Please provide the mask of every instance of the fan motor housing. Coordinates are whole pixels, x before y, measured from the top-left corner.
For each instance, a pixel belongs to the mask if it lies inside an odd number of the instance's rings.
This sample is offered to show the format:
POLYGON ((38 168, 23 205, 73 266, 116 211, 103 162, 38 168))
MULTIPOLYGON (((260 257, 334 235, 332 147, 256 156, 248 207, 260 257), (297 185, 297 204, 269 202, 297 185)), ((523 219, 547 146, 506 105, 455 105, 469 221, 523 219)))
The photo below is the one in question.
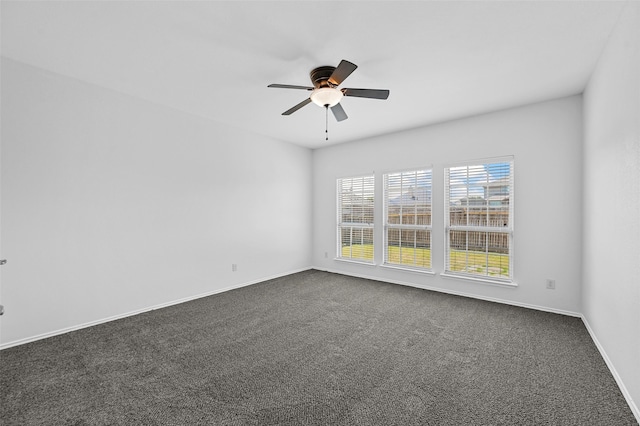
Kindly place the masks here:
POLYGON ((329 66, 323 66, 313 69, 310 73, 310 77, 313 84, 315 88, 332 87, 328 81, 334 71, 337 67, 329 66))

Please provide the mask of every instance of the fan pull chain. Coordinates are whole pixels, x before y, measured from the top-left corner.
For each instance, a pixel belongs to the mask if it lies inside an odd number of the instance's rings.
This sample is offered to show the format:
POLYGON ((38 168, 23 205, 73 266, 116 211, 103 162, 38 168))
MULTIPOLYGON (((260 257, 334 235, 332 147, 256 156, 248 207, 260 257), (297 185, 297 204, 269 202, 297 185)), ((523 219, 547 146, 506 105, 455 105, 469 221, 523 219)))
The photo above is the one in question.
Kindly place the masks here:
POLYGON ((325 125, 325 140, 328 141, 328 105, 325 105, 326 116, 325 125))

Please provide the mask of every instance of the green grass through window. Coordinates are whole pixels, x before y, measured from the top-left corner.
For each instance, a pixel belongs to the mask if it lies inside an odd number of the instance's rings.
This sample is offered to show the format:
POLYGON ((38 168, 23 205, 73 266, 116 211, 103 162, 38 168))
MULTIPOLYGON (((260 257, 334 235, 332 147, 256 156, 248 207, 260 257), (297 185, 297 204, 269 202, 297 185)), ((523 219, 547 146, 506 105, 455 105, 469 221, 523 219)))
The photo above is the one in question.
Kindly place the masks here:
POLYGON ((425 248, 399 247, 397 246, 388 246, 388 263, 393 264, 411 266, 426 268, 431 268, 431 249, 425 248))
POLYGON ((372 244, 357 244, 349 246, 342 246, 342 258, 369 261, 373 261, 374 253, 372 244))
POLYGON ((467 252, 456 250, 452 250, 450 254, 450 271, 462 272, 481 275, 485 276, 507 278, 509 277, 509 257, 507 254, 478 252, 472 251, 467 252))
MULTIPOLYGON (((456 272, 462 272, 484 276, 509 278, 509 258, 508 254, 476 252, 472 251, 468 252, 456 250, 452 250, 450 254, 450 270, 456 272)), ((423 267, 429 268, 431 264, 431 249, 423 248, 418 248, 390 246, 388 249, 388 261, 392 264, 423 267)), ((373 245, 354 245, 342 247, 342 257, 349 258, 359 259, 367 261, 373 261, 373 245)))

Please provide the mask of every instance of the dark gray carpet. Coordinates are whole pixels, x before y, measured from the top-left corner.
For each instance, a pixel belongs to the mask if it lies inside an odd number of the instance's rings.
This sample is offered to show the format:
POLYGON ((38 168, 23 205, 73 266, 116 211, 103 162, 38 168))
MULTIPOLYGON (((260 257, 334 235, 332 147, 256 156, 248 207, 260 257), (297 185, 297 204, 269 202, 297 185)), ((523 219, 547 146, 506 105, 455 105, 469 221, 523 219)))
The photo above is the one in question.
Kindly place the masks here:
POLYGON ((317 271, 309 271, 5 350, 0 353, 0 423, 10 425, 181 425, 204 424, 227 425, 335 425, 632 425, 637 423, 580 319, 317 271))

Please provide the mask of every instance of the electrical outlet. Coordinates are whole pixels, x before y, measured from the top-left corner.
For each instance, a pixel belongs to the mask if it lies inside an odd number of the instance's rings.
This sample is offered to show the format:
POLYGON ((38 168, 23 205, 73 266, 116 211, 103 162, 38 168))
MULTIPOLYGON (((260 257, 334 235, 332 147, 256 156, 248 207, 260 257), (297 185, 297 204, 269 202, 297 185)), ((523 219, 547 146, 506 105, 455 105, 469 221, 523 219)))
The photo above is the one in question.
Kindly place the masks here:
POLYGON ((324 257, 327 258, 328 258, 328 252, 324 252, 324 257))
POLYGON ((237 264, 233 263, 235 264, 232 264, 232 271, 235 272, 237 271, 237 264))
POLYGON ((552 289, 552 290, 556 288, 556 281, 552 279, 546 279, 546 288, 548 289, 552 289))

